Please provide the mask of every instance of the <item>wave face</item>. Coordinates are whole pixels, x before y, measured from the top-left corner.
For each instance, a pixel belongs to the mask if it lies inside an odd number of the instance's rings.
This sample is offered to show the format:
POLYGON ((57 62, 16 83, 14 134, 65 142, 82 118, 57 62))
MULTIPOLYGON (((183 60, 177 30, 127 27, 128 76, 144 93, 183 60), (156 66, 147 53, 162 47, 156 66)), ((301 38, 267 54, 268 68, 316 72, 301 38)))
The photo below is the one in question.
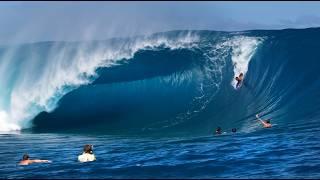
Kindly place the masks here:
POLYGON ((266 31, 226 32, 204 31, 175 31, 155 34, 150 36, 89 42, 48 42, 22 45, 13 47, 4 47, 0 49, 0 97, 0 131, 8 131, 32 128, 35 132, 82 131, 109 133, 171 133, 210 134, 219 125, 225 129, 236 127, 241 131, 248 132, 256 130, 259 126, 254 119, 255 113, 261 113, 266 117, 272 117, 273 124, 291 127, 301 124, 307 127, 317 125, 320 114, 319 96, 320 78, 318 72, 320 55, 317 51, 320 38, 320 29, 266 31), (240 72, 244 73, 244 84, 239 90, 235 89, 235 78, 240 72))

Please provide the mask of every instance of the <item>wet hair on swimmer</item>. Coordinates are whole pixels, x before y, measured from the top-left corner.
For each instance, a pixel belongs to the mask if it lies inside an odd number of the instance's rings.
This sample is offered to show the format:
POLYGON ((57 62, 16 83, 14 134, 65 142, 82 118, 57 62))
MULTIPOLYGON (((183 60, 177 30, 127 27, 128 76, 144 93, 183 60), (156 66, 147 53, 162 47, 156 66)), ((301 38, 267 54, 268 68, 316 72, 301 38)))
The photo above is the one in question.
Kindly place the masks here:
POLYGON ((267 119, 266 122, 266 123, 270 123, 271 119, 267 119))
POLYGON ((221 134, 221 127, 217 127, 216 131, 214 132, 217 134, 221 134))
POLYGON ((22 160, 28 160, 29 159, 29 155, 28 154, 24 154, 22 160))
POLYGON ((86 153, 93 154, 93 146, 88 144, 86 146, 85 144, 83 151, 86 153))

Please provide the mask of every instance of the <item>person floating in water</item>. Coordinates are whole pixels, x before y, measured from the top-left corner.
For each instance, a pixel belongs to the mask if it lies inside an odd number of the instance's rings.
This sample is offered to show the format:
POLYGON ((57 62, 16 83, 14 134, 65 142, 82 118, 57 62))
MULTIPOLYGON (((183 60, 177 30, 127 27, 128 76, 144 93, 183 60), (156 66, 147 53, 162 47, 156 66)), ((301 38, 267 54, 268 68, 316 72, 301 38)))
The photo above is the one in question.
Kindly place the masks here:
POLYGON ((217 127, 216 132, 215 130, 215 134, 221 134, 222 133, 221 130, 222 132, 221 128, 222 127, 217 127))
POLYGON ((236 128, 232 128, 232 132, 234 133, 238 130, 236 128))
POLYGON ((236 88, 239 88, 243 80, 243 73, 240 73, 238 77, 234 78, 237 80, 236 88))
POLYGON ((272 119, 262 120, 259 116, 259 114, 256 114, 256 118, 261 122, 264 128, 271 128, 272 126, 271 122, 269 121, 272 119))
POLYGON ((95 161, 96 159, 94 154, 93 153, 93 145, 85 145, 83 149, 83 154, 78 156, 78 160, 81 162, 86 162, 95 161))
POLYGON ((19 164, 20 165, 28 165, 34 163, 41 163, 46 162, 50 162, 52 161, 46 160, 42 160, 38 159, 30 160, 30 158, 28 154, 24 154, 22 159, 19 164))

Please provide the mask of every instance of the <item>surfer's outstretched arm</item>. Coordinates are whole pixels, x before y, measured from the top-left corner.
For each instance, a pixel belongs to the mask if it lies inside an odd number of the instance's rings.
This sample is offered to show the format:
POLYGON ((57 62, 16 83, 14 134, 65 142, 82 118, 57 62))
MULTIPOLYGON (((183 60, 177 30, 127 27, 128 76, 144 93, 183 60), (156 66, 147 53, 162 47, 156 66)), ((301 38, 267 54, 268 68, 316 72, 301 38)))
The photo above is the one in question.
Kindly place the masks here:
POLYGON ((256 118, 259 119, 260 119, 259 114, 256 114, 256 118))
POLYGON ((259 116, 259 114, 256 114, 256 118, 263 124, 264 124, 264 122, 259 116))
POLYGON ((267 123, 259 117, 259 114, 256 114, 256 118, 265 126, 263 127, 271 127, 270 124, 267 123))

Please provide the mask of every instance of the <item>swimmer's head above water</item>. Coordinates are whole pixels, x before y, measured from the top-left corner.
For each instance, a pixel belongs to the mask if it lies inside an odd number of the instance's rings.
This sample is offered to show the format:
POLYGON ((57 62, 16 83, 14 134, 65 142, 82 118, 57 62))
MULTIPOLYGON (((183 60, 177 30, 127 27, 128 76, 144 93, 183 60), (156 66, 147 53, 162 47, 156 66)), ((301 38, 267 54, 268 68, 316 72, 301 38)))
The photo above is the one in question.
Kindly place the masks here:
POLYGON ((28 154, 24 154, 22 160, 28 160, 30 158, 28 154))
POLYGON ((216 131, 214 132, 217 134, 221 134, 221 127, 217 127, 216 131))
POLYGON ((93 145, 92 145, 86 144, 88 145, 85 145, 83 149, 84 153, 94 154, 93 153, 93 145))

